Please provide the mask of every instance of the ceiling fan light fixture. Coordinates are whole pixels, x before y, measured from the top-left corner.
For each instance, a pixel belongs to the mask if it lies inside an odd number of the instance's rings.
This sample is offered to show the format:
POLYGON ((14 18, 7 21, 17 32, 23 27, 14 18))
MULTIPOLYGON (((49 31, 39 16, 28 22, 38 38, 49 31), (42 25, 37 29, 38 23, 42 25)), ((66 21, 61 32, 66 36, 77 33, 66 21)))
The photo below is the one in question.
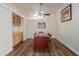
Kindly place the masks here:
POLYGON ((38 16, 38 15, 37 13, 32 16, 36 17, 38 16))
POLYGON ((46 17, 44 16, 49 16, 51 14, 47 13, 44 13, 44 11, 42 11, 42 5, 44 4, 40 3, 40 10, 39 11, 35 11, 35 15, 34 13, 33 16, 35 19, 42 19, 46 17))
POLYGON ((44 12, 42 11, 39 12, 42 14, 44 14, 44 12))

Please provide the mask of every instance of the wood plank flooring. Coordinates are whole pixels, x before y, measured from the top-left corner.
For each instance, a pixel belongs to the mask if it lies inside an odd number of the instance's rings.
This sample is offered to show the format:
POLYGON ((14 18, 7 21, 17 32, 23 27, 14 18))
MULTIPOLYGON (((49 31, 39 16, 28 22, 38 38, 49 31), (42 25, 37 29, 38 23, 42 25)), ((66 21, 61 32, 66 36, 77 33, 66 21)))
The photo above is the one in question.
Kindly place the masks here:
POLYGON ((21 43, 15 47, 14 47, 13 51, 8 54, 8 56, 76 56, 76 54, 71 51, 61 43, 56 39, 50 39, 49 42, 49 48, 41 49, 34 49, 33 46, 33 39, 27 39, 25 42, 21 43))

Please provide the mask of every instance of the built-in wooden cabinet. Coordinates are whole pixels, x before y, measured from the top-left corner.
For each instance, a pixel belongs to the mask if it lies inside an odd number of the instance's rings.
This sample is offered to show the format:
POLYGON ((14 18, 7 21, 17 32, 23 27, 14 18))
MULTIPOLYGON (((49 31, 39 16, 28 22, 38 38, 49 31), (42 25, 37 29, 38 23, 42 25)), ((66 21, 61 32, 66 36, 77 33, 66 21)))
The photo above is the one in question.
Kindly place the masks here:
POLYGON ((13 13, 12 15, 13 17, 12 16, 13 20, 12 18, 13 22, 13 46, 15 46, 19 43, 23 41, 23 33, 24 32, 20 31, 22 23, 21 25, 21 17, 16 14, 13 13))
POLYGON ((15 14, 13 14, 13 25, 16 26, 20 26, 21 24, 21 17, 15 14))
POLYGON ((23 33, 21 32, 14 32, 13 35, 13 46, 15 46, 19 43, 23 41, 23 33))

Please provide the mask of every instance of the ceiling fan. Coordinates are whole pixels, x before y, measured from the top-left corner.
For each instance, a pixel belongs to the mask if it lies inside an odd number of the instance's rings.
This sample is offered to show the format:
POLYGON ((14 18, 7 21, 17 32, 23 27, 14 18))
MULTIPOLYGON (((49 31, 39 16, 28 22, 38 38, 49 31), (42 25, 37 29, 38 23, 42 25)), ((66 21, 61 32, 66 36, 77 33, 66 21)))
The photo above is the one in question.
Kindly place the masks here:
POLYGON ((42 10, 43 6, 42 8, 43 3, 40 3, 40 8, 39 15, 41 15, 45 17, 46 16, 50 16, 50 13, 42 13, 42 10))
POLYGON ((34 19, 37 19, 48 18, 46 17, 52 15, 49 13, 44 13, 43 9, 42 11, 43 5, 41 2, 40 5, 39 11, 38 11, 34 14, 33 15, 34 19))

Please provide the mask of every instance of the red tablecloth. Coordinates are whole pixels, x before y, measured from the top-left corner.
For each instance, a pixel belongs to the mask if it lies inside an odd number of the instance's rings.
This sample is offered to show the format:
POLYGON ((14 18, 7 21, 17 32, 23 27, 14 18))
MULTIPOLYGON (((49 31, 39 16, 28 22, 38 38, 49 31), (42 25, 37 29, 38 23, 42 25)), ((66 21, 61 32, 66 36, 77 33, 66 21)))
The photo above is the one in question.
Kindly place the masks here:
POLYGON ((48 48, 49 42, 48 44, 49 40, 49 37, 45 36, 37 36, 35 37, 34 38, 34 48, 48 48))

